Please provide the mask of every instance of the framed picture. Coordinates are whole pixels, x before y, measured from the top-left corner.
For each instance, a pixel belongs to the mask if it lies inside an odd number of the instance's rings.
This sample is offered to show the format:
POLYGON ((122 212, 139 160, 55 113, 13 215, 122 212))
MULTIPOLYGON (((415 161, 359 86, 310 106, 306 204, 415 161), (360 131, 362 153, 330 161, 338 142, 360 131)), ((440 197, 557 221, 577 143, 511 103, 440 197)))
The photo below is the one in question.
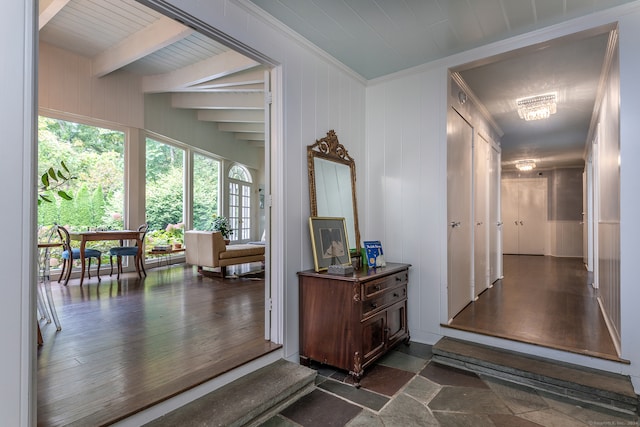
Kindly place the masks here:
POLYGON ((315 271, 327 270, 330 265, 351 265, 351 261, 346 229, 346 222, 344 217, 310 217, 309 222, 314 259, 315 271))

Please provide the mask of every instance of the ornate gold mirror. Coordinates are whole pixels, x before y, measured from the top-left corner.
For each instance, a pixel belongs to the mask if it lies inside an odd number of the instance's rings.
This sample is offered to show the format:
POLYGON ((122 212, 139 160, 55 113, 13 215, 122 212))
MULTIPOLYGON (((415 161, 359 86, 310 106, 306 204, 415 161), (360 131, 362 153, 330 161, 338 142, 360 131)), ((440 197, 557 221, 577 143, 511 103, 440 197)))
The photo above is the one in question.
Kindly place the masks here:
POLYGON ((316 140, 314 144, 307 147, 307 154, 311 212, 311 216, 330 217, 345 217, 347 236, 351 252, 357 256, 360 252, 360 235, 358 225, 356 190, 355 184, 356 180, 355 162, 349 155, 345 147, 339 143, 335 130, 330 130, 324 138, 316 140))

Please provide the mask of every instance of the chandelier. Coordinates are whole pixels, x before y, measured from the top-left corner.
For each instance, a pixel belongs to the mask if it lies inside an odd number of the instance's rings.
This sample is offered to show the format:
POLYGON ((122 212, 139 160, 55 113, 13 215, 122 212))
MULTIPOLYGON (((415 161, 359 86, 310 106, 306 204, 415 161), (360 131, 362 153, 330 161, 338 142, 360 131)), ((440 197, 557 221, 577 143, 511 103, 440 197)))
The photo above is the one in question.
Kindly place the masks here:
POLYGON ((545 119, 556 113, 556 106, 557 96, 556 92, 516 99, 519 117, 527 121, 545 119))
POLYGON ((515 165, 518 170, 523 171, 530 171, 536 167, 536 164, 534 160, 530 159, 525 159, 527 160, 520 160, 516 161, 515 165))

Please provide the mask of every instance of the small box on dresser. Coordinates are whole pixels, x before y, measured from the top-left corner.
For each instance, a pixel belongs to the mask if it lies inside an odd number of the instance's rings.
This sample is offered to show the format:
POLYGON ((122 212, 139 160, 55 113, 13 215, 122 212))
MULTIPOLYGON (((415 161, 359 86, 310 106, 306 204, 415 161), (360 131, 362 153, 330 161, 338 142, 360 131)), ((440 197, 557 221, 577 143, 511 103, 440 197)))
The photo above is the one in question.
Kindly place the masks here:
POLYGON ((407 323, 407 293, 409 264, 387 263, 387 267, 377 268, 363 268, 348 276, 338 276, 312 270, 298 272, 299 284, 300 362, 306 366, 312 360, 348 371, 358 386, 365 369, 397 344, 410 338, 407 323))

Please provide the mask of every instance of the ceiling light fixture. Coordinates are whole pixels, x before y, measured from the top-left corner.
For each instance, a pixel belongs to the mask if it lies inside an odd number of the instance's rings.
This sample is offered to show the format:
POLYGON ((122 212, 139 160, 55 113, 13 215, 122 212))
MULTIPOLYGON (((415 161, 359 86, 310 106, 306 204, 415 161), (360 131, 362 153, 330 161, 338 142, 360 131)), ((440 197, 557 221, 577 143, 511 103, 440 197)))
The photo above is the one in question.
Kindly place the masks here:
POLYGON ((556 109, 557 93, 555 92, 517 99, 516 101, 519 117, 527 121, 545 119, 556 113, 556 109))
POLYGON ((526 159, 528 160, 520 160, 516 161, 515 165, 518 170, 523 171, 530 171, 536 167, 536 165, 535 161, 531 159, 526 159))

